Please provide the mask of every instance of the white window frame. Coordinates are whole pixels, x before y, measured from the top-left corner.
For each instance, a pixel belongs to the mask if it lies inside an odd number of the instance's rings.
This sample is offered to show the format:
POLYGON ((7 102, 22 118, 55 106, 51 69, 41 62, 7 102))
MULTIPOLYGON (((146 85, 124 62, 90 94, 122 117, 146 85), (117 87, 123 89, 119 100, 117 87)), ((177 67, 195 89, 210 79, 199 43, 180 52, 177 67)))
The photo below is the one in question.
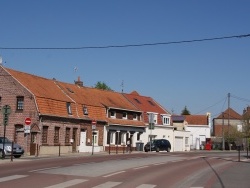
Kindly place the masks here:
POLYGON ((110 110, 110 118, 116 118, 116 112, 112 110, 111 112, 110 110), (114 114, 115 115, 112 115, 112 111, 114 114))
POLYGON ((170 125, 170 116, 163 115, 162 117, 162 121, 163 125, 170 125))
POLYGON ((138 116, 135 112, 133 115, 133 120, 138 120, 138 116), (134 116, 135 116, 135 117, 134 118, 134 116))
POLYGON ((123 112, 122 115, 122 119, 127 119, 127 112, 123 112), (125 117, 124 115, 125 113, 125 117))
POLYGON ((110 132, 110 144, 115 144, 115 140, 116 132, 112 132, 114 131, 110 132))

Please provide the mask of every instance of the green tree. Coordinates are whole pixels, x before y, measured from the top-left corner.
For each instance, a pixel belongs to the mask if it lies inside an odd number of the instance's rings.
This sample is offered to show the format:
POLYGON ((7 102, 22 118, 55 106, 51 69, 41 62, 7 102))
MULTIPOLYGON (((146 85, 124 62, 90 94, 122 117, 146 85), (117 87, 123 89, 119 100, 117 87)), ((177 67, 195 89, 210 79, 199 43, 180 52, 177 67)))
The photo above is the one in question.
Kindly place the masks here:
POLYGON ((181 115, 190 115, 190 112, 187 108, 187 106, 185 106, 181 113, 181 115))
POLYGON ((99 81, 95 84, 95 88, 104 90, 108 90, 113 91, 105 82, 101 82, 99 81))

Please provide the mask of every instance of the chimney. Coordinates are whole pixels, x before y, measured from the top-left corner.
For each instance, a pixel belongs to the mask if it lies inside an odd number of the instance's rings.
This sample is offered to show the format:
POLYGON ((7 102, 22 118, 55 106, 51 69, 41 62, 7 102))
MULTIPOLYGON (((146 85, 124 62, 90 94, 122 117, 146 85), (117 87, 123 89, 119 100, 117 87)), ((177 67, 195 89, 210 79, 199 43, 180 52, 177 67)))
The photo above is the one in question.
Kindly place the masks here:
POLYGON ((82 87, 83 85, 83 81, 80 80, 80 76, 78 76, 78 80, 74 82, 76 83, 75 84, 82 87))

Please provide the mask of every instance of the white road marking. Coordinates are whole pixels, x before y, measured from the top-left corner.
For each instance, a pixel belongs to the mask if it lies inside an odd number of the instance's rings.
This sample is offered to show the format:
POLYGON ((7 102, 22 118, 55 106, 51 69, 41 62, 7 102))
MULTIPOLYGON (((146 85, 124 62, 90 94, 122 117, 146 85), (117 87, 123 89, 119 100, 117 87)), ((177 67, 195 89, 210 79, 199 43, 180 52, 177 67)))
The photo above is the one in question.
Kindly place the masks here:
POLYGON ((59 168, 62 166, 56 166, 58 167, 54 167, 48 168, 38 169, 30 171, 28 172, 34 172, 47 170, 59 168))
POLYGON ((113 173, 102 177, 108 177, 122 173, 126 172, 125 171, 121 171, 119 172, 113 173))
POLYGON ((50 186, 44 188, 65 188, 75 185, 82 183, 86 181, 87 181, 89 180, 79 179, 72 179, 74 180, 70 180, 65 182, 50 186))
POLYGON ((134 168, 134 170, 135 170, 146 168, 150 166, 142 166, 140 167, 134 168))
POLYGON ((166 164, 164 161, 163 163, 158 163, 152 165, 158 166, 156 165, 162 165, 166 164))
POLYGON ((146 184, 142 184, 142 185, 135 187, 138 188, 152 188, 156 187, 156 185, 146 184))
POLYGON ((116 186, 122 183, 123 182, 108 182, 104 183, 94 187, 92 188, 111 188, 116 186))
POLYGON ((29 175, 11 175, 13 176, 9 176, 0 178, 0 182, 3 182, 17 179, 26 177, 29 175))

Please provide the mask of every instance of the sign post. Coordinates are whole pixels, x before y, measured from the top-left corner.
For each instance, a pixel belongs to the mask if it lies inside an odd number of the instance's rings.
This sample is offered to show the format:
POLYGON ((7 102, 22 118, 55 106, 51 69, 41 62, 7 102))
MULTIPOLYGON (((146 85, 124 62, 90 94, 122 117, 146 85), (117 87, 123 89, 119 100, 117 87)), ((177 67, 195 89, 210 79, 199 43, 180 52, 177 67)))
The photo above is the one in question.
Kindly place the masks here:
POLYGON ((94 153, 94 133, 96 132, 94 132, 96 128, 96 121, 94 120, 92 120, 92 156, 94 153))
POLYGON ((31 118, 27 117, 25 120, 25 133, 28 133, 26 134, 30 133, 30 130, 31 118))
POLYGON ((3 160, 5 158, 5 154, 4 150, 5 146, 5 139, 6 131, 6 127, 8 123, 9 115, 11 112, 11 107, 9 105, 5 105, 4 107, 3 105, 2 111, 4 118, 3 117, 4 123, 3 121, 4 127, 4 138, 3 143, 2 156, 3 160))
POLYGON ((150 113, 149 116, 149 123, 150 137, 150 152, 151 152, 152 138, 152 131, 154 128, 154 113, 150 113))

